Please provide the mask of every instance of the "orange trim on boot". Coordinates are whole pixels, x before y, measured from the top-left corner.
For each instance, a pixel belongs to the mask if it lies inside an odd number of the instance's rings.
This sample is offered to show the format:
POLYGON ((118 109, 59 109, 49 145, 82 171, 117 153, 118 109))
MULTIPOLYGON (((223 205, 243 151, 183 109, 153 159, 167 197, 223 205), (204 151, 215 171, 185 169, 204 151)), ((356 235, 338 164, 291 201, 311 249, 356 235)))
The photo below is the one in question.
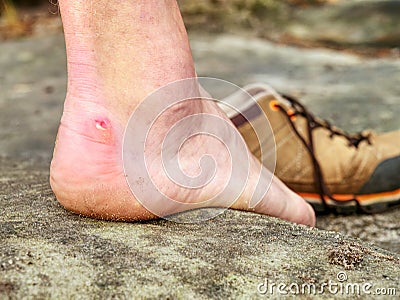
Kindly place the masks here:
MULTIPOLYGON (((397 190, 386 192, 371 194, 360 195, 342 194, 334 194, 333 196, 336 200, 344 202, 349 201, 349 199, 355 199, 361 203, 362 202, 373 202, 377 200, 395 200, 399 198, 400 198, 400 189, 397 189, 397 190)), ((319 194, 309 193, 298 193, 300 196, 306 199, 315 200, 320 200, 320 196, 319 194)), ((325 197, 326 200, 331 200, 327 197, 325 197)))

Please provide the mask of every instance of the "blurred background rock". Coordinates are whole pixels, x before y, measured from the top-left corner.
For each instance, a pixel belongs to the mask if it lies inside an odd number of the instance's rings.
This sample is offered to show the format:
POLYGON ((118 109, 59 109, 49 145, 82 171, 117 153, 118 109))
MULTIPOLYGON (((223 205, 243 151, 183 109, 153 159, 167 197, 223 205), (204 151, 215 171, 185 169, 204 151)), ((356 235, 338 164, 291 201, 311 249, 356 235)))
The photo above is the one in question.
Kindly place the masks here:
POLYGON ((280 42, 300 44, 311 46, 323 45, 336 48, 347 47, 357 48, 370 47, 399 47, 400 35, 399 17, 400 13, 400 0, 352 0, 320 1, 314 0, 304 1, 248 0, 222 0, 218 1, 208 0, 200 1, 180 0, 187 27, 197 29, 219 31, 228 31, 242 29, 251 29, 257 36, 280 42))
MULTIPOLYGON (((186 25, 190 31, 227 32, 241 33, 264 38, 275 42, 306 47, 327 47, 337 49, 347 49, 369 55, 398 55, 400 43, 400 0, 395 0, 178 0, 183 14, 186 25)), ((0 0, 0 39, 6 39, 38 33, 48 33, 55 30, 61 30, 57 4, 56 0, 0 0)))

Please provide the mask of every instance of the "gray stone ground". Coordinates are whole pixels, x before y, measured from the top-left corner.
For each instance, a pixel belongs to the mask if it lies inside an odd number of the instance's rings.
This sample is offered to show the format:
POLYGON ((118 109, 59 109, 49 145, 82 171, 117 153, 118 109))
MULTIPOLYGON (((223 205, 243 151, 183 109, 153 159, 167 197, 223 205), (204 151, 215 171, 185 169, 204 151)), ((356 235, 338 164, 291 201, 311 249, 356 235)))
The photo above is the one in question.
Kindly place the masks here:
MULTIPOLYGON (((373 216, 319 216, 318 224, 319 228, 340 231, 340 233, 308 229, 271 218, 240 212, 229 211, 215 220, 196 225, 183 225, 160 221, 141 223, 121 223, 103 222, 79 217, 64 210, 56 202, 48 184, 48 168, 66 87, 65 54, 62 35, 6 42, 0 46, 0 299, 41 298, 183 298, 254 298, 258 296, 257 287, 266 277, 273 283, 322 284, 329 281, 337 282, 338 272, 346 272, 350 283, 373 283, 375 288, 396 288, 400 294, 400 263, 399 258, 400 248, 400 209, 373 216), (355 237, 369 241, 392 252, 387 252, 355 237), (354 264, 353 269, 345 270, 345 265, 354 264)), ((323 50, 304 50, 273 45, 264 41, 225 36, 192 36, 192 45, 199 75, 220 77, 240 85, 256 81, 268 82, 279 90, 302 96, 312 110, 351 131, 372 127, 379 131, 399 129, 400 97, 400 61, 391 59, 374 60, 323 50)), ((330 293, 325 293, 324 298, 331 298, 330 293)), ((371 299, 377 296, 363 296, 371 299)))
MULTIPOLYGON (((138 223, 114 223, 87 219, 67 212, 55 201, 48 183, 48 168, 24 162, 16 163, 11 160, 1 160, 0 201, 1 213, 0 224, 0 299, 20 299, 27 297, 34 299, 78 299, 82 298, 105 299, 249 299, 264 298, 258 291, 258 286, 268 278, 271 284, 313 284, 319 286, 330 281, 338 284, 337 273, 346 272, 349 283, 361 284, 370 283, 376 288, 397 288, 400 277, 400 261, 398 256, 335 232, 319 231, 254 214, 230 211, 212 221, 199 224, 185 225, 161 221, 138 223), (344 260, 349 264, 354 263, 354 269, 346 270, 343 265, 332 265, 329 261, 344 260)), ((333 297, 327 289, 323 297, 327 299, 333 297)))

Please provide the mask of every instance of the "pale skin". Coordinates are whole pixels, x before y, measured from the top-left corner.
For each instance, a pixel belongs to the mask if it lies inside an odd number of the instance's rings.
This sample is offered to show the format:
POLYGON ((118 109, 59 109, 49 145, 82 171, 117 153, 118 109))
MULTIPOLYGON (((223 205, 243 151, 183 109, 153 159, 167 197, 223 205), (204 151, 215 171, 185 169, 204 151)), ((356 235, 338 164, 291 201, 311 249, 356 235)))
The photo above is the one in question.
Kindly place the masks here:
MULTIPOLYGON (((59 4, 65 33, 68 67, 68 90, 51 167, 51 186, 59 202, 67 209, 80 214, 101 219, 130 221, 154 219, 159 217, 150 212, 135 198, 126 181, 121 154, 123 134, 130 116, 140 102, 156 89, 175 81, 196 76, 187 35, 176 0, 143 0, 114 2, 103 0, 90 1, 76 0, 60 0, 59 4)), ((165 136, 168 129, 177 121, 189 115, 200 112, 216 115, 229 121, 221 110, 212 102, 199 101, 194 104, 183 104, 165 113, 157 122, 151 131, 147 145, 151 177, 163 188, 163 192, 178 202, 184 202, 193 199, 200 202, 219 192, 229 173, 230 165, 225 157, 223 144, 208 137, 199 136, 182 148, 181 160, 186 172, 195 174, 199 167, 194 157, 198 152, 214 155, 217 159, 218 170, 214 180, 206 187, 199 190, 185 190, 171 183, 165 177, 160 176, 161 164, 159 158, 160 150, 156 147, 165 136)), ((247 184, 242 194, 233 205, 225 204, 234 209, 250 211, 280 218, 293 222, 311 226, 315 226, 315 216, 311 207, 275 177, 268 192, 256 207, 250 208, 248 204, 257 184, 261 166, 257 160, 250 155, 250 171, 247 184)), ((180 207, 171 207, 166 213, 180 212, 180 207)))

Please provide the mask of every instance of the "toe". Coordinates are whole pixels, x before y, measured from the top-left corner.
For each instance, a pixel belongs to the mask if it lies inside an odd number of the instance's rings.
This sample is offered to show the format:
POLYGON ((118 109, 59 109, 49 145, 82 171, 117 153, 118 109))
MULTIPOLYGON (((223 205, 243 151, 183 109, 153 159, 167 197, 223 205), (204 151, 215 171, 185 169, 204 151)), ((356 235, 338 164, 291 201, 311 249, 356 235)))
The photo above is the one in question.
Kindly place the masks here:
POLYGON ((261 202, 256 208, 256 212, 265 214, 292 222, 309 226, 314 227, 316 223, 315 213, 312 207, 302 198, 288 188, 278 179, 274 178, 273 182, 267 195, 266 199, 261 202))
POLYGON ((316 218, 314 210, 311 205, 307 203, 304 199, 296 195, 295 194, 296 199, 294 201, 293 199, 293 204, 291 204, 287 207, 293 206, 293 209, 294 213, 290 215, 294 218, 290 221, 300 224, 306 225, 311 227, 315 227, 316 223, 316 218))

